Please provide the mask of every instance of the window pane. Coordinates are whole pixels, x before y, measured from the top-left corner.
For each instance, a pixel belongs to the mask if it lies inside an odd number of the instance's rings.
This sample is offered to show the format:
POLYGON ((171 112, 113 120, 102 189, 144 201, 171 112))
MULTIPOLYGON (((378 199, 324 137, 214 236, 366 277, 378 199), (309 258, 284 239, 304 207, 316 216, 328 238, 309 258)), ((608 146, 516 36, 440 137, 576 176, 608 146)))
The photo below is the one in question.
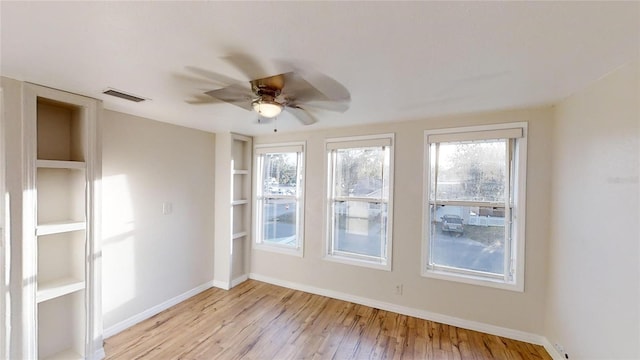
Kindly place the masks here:
POLYGON ((431 230, 431 264, 492 273, 503 275, 504 271, 505 212, 503 208, 481 207, 445 206, 440 205, 436 206, 435 213, 433 204, 430 208, 432 217, 431 230))
POLYGON ((263 179, 262 192, 264 196, 273 195, 296 195, 297 191, 297 153, 269 153, 264 155, 264 162, 262 178, 263 179))
MULTIPOLYGON (((495 202, 504 202, 505 178, 507 164, 506 159, 506 140, 491 140, 471 143, 440 143, 439 147, 437 177, 437 191, 436 200, 486 201, 495 202)), ((435 160, 435 143, 431 148, 431 169, 432 179, 431 194, 434 194, 435 160)))
POLYGON ((383 203, 375 203, 356 201, 338 201, 334 203, 334 224, 333 228, 334 250, 362 255, 381 257, 386 257, 385 253, 387 232, 386 226, 387 222, 387 204, 383 203))
POLYGON ((296 201, 292 199, 265 199, 263 202, 262 216, 263 232, 263 242, 267 243, 293 246, 297 245, 296 241, 297 217, 296 201))
POLYGON ((376 147, 369 148, 341 149, 336 151, 335 186, 335 196, 344 197, 348 196, 376 198, 388 198, 388 184, 383 182, 388 178, 389 167, 389 162, 388 158, 389 154, 388 148, 376 147))

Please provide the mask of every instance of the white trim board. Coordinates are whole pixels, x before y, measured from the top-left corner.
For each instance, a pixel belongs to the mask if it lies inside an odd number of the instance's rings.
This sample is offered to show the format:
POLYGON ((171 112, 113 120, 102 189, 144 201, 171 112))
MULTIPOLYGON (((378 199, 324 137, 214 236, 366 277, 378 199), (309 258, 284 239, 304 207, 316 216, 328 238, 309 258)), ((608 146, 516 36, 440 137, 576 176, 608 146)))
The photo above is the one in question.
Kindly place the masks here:
POLYGON ((87 358, 89 359, 100 360, 105 358, 106 357, 106 353, 105 352, 104 347, 100 347, 100 349, 96 350, 92 358, 87 358))
POLYGON ((185 292, 148 309, 142 312, 120 322, 105 329, 103 335, 105 339, 117 334, 136 324, 141 322, 171 307, 208 289, 212 287, 214 282, 210 281, 185 292))
POLYGON ((225 290, 229 290, 231 288, 229 282, 217 280, 213 280, 212 285, 214 287, 225 290))
POLYGON ((245 274, 231 280, 230 287, 232 288, 240 284, 249 279, 249 275, 245 274))
POLYGON ((543 337, 543 343, 541 344, 545 349, 550 356, 555 360, 565 360, 565 359, 564 355, 560 354, 550 341, 545 337, 543 337))
POLYGON ((212 285, 217 288, 225 290, 229 290, 232 288, 249 279, 249 275, 245 274, 233 279, 229 282, 222 281, 218 280, 213 280, 212 285))
MULTIPOLYGON (((550 341, 540 335, 493 325, 463 319, 419 309, 411 308, 390 303, 344 293, 278 279, 254 273, 250 273, 249 278, 279 286, 345 301, 376 308, 418 318, 441 323, 462 328, 516 340, 544 346, 550 341)), ((552 353, 547 348, 547 352, 552 353)))

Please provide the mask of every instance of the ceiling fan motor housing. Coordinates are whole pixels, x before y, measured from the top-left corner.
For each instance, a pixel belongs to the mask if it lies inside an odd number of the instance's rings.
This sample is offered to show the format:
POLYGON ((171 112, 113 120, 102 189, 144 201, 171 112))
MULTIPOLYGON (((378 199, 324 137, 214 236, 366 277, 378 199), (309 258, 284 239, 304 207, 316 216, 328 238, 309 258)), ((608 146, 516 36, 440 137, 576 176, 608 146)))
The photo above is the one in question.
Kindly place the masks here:
POLYGON ((282 102, 278 101, 277 97, 280 95, 281 90, 265 87, 261 87, 255 92, 257 97, 252 103, 254 110, 262 116, 269 118, 272 118, 280 114, 280 113, 286 104, 282 102))
MULTIPOLYGON (((293 72, 279 74, 249 81, 250 88, 238 83, 222 88, 204 92, 214 98, 240 107, 246 110, 255 111, 262 118, 276 118, 282 111, 286 111, 305 125, 310 125, 317 122, 313 115, 307 111, 307 107, 326 110, 344 112, 349 108, 350 95, 347 89, 336 81, 324 75, 316 73, 309 73, 314 82, 322 86, 322 91, 317 88, 300 75, 293 72)), ((252 74, 264 71, 247 71, 245 64, 258 64, 247 56, 240 56, 240 65, 235 67, 240 68, 247 77, 253 77, 252 74)))

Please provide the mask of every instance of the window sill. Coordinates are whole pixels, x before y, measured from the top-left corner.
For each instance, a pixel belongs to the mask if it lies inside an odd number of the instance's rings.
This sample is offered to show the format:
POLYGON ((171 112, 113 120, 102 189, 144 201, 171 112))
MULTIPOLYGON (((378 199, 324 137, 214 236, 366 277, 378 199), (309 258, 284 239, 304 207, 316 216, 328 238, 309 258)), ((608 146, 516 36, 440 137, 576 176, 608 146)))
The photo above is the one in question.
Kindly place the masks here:
POLYGON ((456 282, 480 286, 489 287, 517 292, 524 292, 524 286, 523 281, 512 283, 507 283, 500 280, 470 275, 456 273, 440 270, 431 270, 427 269, 422 271, 421 275, 424 277, 456 282))
POLYGON ((378 270, 391 271, 391 266, 390 262, 383 263, 352 258, 351 257, 336 255, 332 255, 326 254, 323 259, 328 261, 350 265, 370 268, 378 270))
POLYGON ((303 258, 303 248, 295 248, 275 245, 267 244, 258 244, 254 243, 253 248, 254 250, 258 250, 263 251, 276 253, 288 255, 295 256, 303 258))

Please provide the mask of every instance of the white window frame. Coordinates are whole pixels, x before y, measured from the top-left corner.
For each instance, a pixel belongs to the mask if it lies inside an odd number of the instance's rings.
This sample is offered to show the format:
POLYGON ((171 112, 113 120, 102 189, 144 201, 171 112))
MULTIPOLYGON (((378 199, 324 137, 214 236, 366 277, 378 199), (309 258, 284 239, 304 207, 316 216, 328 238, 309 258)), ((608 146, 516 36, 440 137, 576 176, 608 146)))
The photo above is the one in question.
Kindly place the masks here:
POLYGON ((258 144, 254 146, 254 181, 253 202, 254 206, 253 217, 253 248, 255 249, 303 257, 304 255, 304 212, 305 184, 306 142, 287 142, 289 143, 258 144), (296 200, 298 212, 297 215, 296 237, 297 241, 294 247, 283 245, 264 242, 262 236, 263 226, 262 221, 263 199, 275 199, 273 198, 292 199, 296 200), (299 186, 295 195, 271 195, 266 197, 262 195, 263 171, 263 163, 262 159, 263 155, 271 153, 298 153, 298 168, 297 170, 299 186))
POLYGON ((325 166, 327 170, 325 199, 324 256, 325 260, 346 264, 359 266, 388 271, 392 270, 393 199, 395 134, 390 132, 385 134, 333 138, 325 139, 325 166), (387 202, 387 231, 385 253, 387 258, 375 258, 362 255, 333 251, 332 227, 334 223, 334 215, 332 211, 332 202, 340 200, 350 200, 379 202, 383 199, 355 198, 343 197, 337 198, 333 197, 334 175, 334 150, 367 147, 373 146, 389 146, 389 174, 388 178, 389 192, 387 202))
POLYGON ((424 167, 423 190, 423 223, 421 276, 426 277, 523 292, 524 288, 525 248, 526 190, 527 148, 528 124, 524 122, 430 130, 424 131, 424 167), (510 231, 505 230, 505 237, 510 233, 512 237, 511 241, 505 241, 505 276, 500 278, 479 272, 470 271, 442 266, 434 266, 429 263, 430 255, 431 214, 430 207, 430 185, 431 180, 430 151, 430 144, 436 142, 499 139, 512 138, 514 143, 513 156, 511 160, 510 183, 513 188, 510 207, 513 209, 511 213, 512 219, 510 231))

